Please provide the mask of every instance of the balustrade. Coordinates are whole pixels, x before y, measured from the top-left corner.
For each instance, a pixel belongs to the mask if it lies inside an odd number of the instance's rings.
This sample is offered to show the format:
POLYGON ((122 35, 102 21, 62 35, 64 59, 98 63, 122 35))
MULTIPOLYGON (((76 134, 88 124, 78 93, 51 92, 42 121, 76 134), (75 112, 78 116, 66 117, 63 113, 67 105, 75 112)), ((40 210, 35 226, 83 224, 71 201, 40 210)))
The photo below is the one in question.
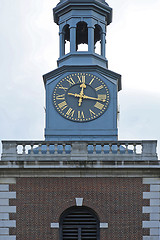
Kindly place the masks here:
POLYGON ((160 165, 158 159, 156 151, 157 145, 157 141, 117 141, 113 142, 109 141, 108 142, 104 141, 81 141, 77 142, 73 141, 64 141, 60 142, 56 141, 55 142, 49 141, 2 141, 2 155, 0 163, 0 168, 20 168, 18 167, 25 168, 75 168, 79 167, 82 168, 91 167, 98 168, 101 166, 105 167, 126 168, 145 167, 143 166, 156 168, 160 165))
POLYGON ((96 141, 90 142, 80 142, 82 141, 76 142, 69 141, 67 142, 59 142, 39 141, 2 141, 2 156, 9 155, 44 155, 53 155, 64 154, 62 155, 69 154, 82 153, 89 154, 116 155, 127 154, 131 155, 135 154, 136 155, 145 154, 150 155, 154 155, 156 154, 156 150, 157 142, 155 141, 126 141, 106 142, 102 141, 100 142, 96 141))

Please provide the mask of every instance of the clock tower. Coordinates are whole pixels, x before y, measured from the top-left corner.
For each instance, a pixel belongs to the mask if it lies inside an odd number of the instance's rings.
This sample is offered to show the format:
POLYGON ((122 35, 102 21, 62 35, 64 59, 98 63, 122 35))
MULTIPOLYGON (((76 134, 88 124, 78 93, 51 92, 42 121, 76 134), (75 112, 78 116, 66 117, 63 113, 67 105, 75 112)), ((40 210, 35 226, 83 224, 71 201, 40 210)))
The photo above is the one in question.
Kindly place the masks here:
POLYGON ((106 43, 106 29, 112 20, 112 10, 104 0, 61 0, 53 10, 54 14, 54 20, 59 26, 60 57, 57 62, 58 68, 52 72, 48 73, 43 76, 46 90, 46 118, 45 139, 50 141, 53 140, 65 140, 79 141, 97 140, 95 141, 107 140, 116 141, 118 137, 117 122, 117 95, 121 88, 121 76, 114 72, 108 70, 108 62, 105 55, 106 43), (69 49, 67 52, 67 44, 69 44, 69 49), (96 51, 98 47, 99 52, 96 51))
POLYGON ((43 76, 46 92, 46 117, 45 140, 9 141, 2 141, 2 155, 0 161, 0 240, 92 240, 160 240, 160 165, 157 154, 157 141, 151 140, 134 140, 130 141, 118 140, 117 121, 117 95, 121 88, 121 76, 109 70, 105 52, 106 44, 106 27, 112 22, 112 10, 104 0, 61 0, 54 9, 54 20, 59 26, 60 52, 57 69, 43 76), (99 47, 97 52, 98 43, 99 47))

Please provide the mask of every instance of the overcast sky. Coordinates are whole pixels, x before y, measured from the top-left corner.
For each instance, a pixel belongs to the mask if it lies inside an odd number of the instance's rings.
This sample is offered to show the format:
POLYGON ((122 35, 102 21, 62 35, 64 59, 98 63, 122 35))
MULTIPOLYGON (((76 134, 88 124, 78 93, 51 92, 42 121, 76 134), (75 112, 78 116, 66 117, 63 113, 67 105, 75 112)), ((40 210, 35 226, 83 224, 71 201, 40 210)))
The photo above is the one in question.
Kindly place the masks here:
MULTIPOLYGON (((42 75, 58 67, 56 61, 59 56, 58 49, 59 44, 58 37, 58 26, 53 21, 52 9, 60 1, 56 0, 0 0, 0 85, 0 139, 5 140, 32 140, 44 138, 45 114, 44 110, 45 104, 45 91, 42 78, 42 75)), ((108 4, 113 8, 113 22, 108 27, 106 56, 109 63, 109 69, 122 75, 122 90, 119 95, 120 114, 119 127, 119 140, 149 140, 153 139, 158 140, 160 146, 160 58, 160 0, 108 0, 108 4)))

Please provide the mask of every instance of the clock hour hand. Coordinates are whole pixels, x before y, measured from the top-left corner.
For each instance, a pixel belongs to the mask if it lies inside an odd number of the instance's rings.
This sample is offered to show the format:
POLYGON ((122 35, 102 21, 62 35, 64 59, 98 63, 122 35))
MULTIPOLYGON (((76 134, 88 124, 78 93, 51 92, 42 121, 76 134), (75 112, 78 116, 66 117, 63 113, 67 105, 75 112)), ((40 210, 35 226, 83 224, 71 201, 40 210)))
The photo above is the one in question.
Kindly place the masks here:
POLYGON ((81 106, 83 99, 84 92, 84 88, 86 88, 86 84, 84 83, 83 82, 80 86, 80 88, 82 88, 80 93, 79 102, 79 106, 81 106))
POLYGON ((84 84, 83 82, 80 86, 81 89, 82 87, 80 94, 78 94, 74 93, 76 94, 70 93, 67 94, 75 97, 79 97, 79 101, 77 102, 79 102, 79 106, 81 106, 83 100, 84 92, 84 88, 86 88, 85 82, 84 84))

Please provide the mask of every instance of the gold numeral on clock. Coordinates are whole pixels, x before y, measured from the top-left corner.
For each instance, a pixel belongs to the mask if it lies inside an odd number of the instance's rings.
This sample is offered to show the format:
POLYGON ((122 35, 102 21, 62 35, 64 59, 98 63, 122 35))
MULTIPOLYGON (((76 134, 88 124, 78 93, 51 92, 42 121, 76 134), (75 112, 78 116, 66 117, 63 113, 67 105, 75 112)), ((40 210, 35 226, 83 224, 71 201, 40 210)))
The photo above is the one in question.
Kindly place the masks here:
POLYGON ((69 88, 63 87, 65 86, 60 85, 59 88, 59 89, 63 89, 65 91, 69 88))
POLYGON ((89 110, 91 117, 94 115, 96 115, 90 108, 89 110))
POLYGON ((93 106, 96 108, 100 110, 102 110, 104 106, 104 105, 98 102, 93 106))
POLYGON ((107 98, 106 94, 99 94, 98 97, 98 99, 102 100, 106 100, 106 96, 107 98))
POLYGON ((85 83, 85 76, 83 75, 81 76, 77 76, 78 78, 78 84, 80 82, 81 83, 85 83))
POLYGON ((101 85, 98 87, 94 89, 97 91, 98 91, 104 88, 104 87, 105 86, 101 85))
POLYGON ((73 117, 75 110, 74 110, 71 108, 70 107, 66 113, 67 116, 69 116, 73 117))
POLYGON ((56 98, 58 100, 64 100, 65 98, 65 94, 61 94, 63 95, 57 95, 56 98))
POLYGON ((70 86, 74 84, 75 84, 75 83, 72 77, 68 78, 70 79, 66 79, 67 81, 70 85, 70 86))
POLYGON ((90 81, 89 85, 91 85, 93 82, 95 78, 94 78, 90 81))
POLYGON ((81 118, 79 119, 84 118, 85 118, 84 115, 83 111, 78 111, 78 118, 81 118))
POLYGON ((58 104, 59 107, 62 111, 67 108, 67 105, 66 101, 64 101, 58 104))

